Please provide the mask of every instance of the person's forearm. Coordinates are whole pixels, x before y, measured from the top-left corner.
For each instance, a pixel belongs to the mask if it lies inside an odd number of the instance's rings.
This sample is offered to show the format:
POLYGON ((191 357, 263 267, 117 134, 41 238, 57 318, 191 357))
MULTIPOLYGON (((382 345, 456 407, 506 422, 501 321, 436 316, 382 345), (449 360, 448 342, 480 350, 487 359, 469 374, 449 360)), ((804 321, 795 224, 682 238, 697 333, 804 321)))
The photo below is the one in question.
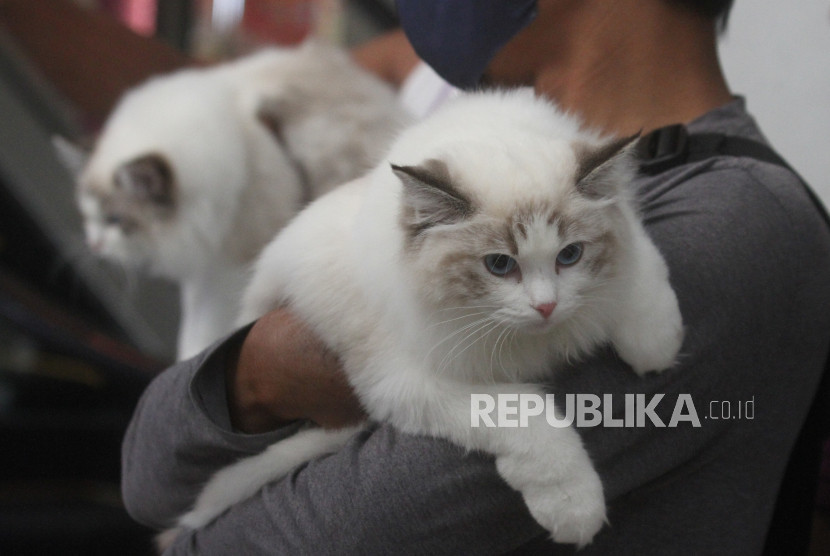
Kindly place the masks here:
POLYGON ((401 87, 404 81, 420 60, 402 30, 396 30, 377 37, 352 49, 351 54, 354 60, 365 69, 373 73, 397 89, 401 87))
POLYGON ((225 371, 231 422, 236 429, 248 433, 264 433, 296 420, 309 420, 320 426, 335 428, 355 424, 364 418, 361 407, 340 367, 338 357, 318 340, 304 324, 289 311, 280 309, 266 314, 253 325, 238 350, 229 357, 225 371))

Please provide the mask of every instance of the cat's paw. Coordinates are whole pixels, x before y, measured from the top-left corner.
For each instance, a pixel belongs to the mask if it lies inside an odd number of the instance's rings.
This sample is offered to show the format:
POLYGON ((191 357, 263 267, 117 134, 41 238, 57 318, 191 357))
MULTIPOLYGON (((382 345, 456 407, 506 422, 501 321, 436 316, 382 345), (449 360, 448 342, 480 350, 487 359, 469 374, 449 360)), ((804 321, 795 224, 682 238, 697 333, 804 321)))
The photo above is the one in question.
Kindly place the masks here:
POLYGON ((656 327, 650 332, 645 329, 633 334, 622 333, 622 340, 617 342, 615 346, 618 354, 639 376, 649 372, 658 372, 668 369, 675 365, 683 341, 684 333, 683 326, 679 323, 668 323, 663 327, 656 327))
POLYGON ((500 458, 497 462, 500 473, 515 488, 522 482, 524 486, 517 488, 522 494, 533 518, 549 532, 556 543, 576 544, 579 548, 589 544, 606 522, 606 508, 601 480, 590 463, 583 466, 574 466, 565 473, 545 481, 544 476, 522 477, 524 465, 512 462, 507 458, 500 458))
POLYGON ((555 543, 575 544, 580 548, 588 544, 606 523, 606 510, 601 483, 594 473, 590 479, 579 484, 575 483, 561 484, 557 489, 536 489, 523 495, 533 518, 550 532, 555 543))
POLYGON ((630 318, 621 323, 613 337, 613 343, 618 354, 639 375, 653 371, 662 371, 675 365, 684 337, 684 329, 676 298, 673 291, 666 287, 662 295, 656 295, 649 308, 641 311, 632 311, 630 318))
POLYGON ((155 537, 155 545, 159 554, 161 554, 170 547, 184 530, 182 527, 173 527, 162 532, 155 537))

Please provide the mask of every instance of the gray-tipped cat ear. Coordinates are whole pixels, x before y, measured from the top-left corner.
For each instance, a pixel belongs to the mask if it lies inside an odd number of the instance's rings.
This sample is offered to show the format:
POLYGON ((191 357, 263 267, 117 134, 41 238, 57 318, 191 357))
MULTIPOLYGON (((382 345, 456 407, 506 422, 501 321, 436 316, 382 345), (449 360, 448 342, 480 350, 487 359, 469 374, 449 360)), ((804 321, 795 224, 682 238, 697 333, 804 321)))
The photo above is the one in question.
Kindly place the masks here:
POLYGON ((400 166, 392 164, 392 169, 403 184, 404 217, 409 228, 416 234, 436 225, 456 223, 470 216, 474 210, 471 200, 451 183, 448 169, 442 161, 430 160, 418 166, 400 166))
POLYGON ((115 173, 114 180, 117 187, 138 199, 165 206, 173 204, 175 195, 173 173, 169 164, 163 156, 154 153, 138 157, 120 166, 115 173))
POLYGON ((285 128, 288 122, 303 120, 310 108, 307 92, 301 87, 289 84, 283 84, 278 91, 272 91, 269 95, 260 97, 256 101, 256 117, 273 135, 283 148, 287 148, 285 128))
POLYGON ((639 132, 633 136, 612 140, 597 147, 583 144, 574 145, 577 156, 576 186, 578 190, 589 198, 607 198, 615 196, 619 190, 622 181, 630 179, 632 170, 634 166, 635 148, 640 135, 639 132))
POLYGON ((257 120, 265 126, 281 146, 281 148, 287 149, 287 145, 284 130, 284 124, 288 108, 285 99, 278 97, 270 97, 261 99, 257 107, 256 114, 257 120))
POLYGON ((52 135, 51 141, 56 154, 60 161, 73 177, 78 178, 82 172, 89 157, 89 151, 81 146, 60 135, 52 135))

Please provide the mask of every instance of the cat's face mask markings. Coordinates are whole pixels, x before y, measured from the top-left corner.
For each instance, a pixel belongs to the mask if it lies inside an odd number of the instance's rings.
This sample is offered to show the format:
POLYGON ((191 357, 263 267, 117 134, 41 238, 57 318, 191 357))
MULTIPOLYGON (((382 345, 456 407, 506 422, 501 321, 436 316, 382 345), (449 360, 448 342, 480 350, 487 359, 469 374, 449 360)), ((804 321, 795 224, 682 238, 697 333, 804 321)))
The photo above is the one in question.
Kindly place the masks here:
POLYGON ((504 206, 491 206, 483 199, 472 200, 464 185, 452 182, 449 163, 433 158, 419 165, 391 167, 403 184, 400 222, 405 232, 406 251, 420 261, 420 277, 426 290, 435 291, 437 305, 460 307, 484 307, 509 327, 543 331, 564 323, 576 313, 600 283, 614 273, 617 240, 613 225, 618 215, 614 207, 619 194, 618 176, 628 171, 630 138, 592 148, 575 146, 576 168, 564 195, 545 201, 537 200, 523 207, 515 207, 506 223, 499 224, 497 214, 504 213, 504 206))
POLYGON ((491 255, 485 256, 485 266, 494 279, 488 298, 499 306, 495 313, 512 327, 542 332, 567 321, 568 317, 578 306, 578 296, 587 283, 586 271, 582 266, 583 252, 591 250, 588 236, 576 229, 565 235, 560 233, 559 219, 549 217, 548 210, 541 208, 533 214, 523 214, 512 228, 525 232, 516 234, 517 253, 509 259, 515 261, 510 272, 502 276, 492 270, 490 263, 495 262, 491 255))
POLYGON ((116 170, 114 178, 116 189, 121 191, 138 201, 146 202, 160 208, 172 208, 175 203, 175 189, 172 169, 163 156, 156 154, 146 154, 126 163, 116 170))
POLYGON ((120 166, 113 174, 111 179, 103 181, 89 176, 82 178, 79 193, 79 204, 85 220, 85 234, 88 246, 96 254, 127 260, 129 247, 123 243, 140 241, 139 235, 149 227, 149 222, 163 222, 175 216, 176 192, 172 168, 163 156, 152 153, 139 156, 120 166))

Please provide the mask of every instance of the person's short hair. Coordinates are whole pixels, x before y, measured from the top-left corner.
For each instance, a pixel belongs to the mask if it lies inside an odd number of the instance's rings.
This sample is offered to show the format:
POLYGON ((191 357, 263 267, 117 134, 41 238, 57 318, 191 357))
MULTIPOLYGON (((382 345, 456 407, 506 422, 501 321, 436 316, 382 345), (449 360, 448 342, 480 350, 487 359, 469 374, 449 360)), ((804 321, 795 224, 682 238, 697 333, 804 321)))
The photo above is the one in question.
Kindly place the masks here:
POLYGON ((734 0, 669 0, 675 3, 681 5, 690 10, 705 17, 716 20, 720 30, 725 29, 734 0))

